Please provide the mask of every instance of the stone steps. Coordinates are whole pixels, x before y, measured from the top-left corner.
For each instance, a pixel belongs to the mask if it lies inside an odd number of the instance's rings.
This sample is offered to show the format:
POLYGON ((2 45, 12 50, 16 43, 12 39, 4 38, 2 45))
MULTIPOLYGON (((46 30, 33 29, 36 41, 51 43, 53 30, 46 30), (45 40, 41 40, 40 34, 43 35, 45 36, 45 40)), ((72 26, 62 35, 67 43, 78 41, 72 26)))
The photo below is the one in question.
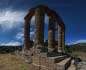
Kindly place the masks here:
POLYGON ((33 64, 33 70, 56 70, 54 68, 50 68, 45 66, 39 65, 37 65, 33 63, 32 66, 33 64))
POLYGON ((67 68, 70 70, 71 70, 72 65, 71 67, 70 65, 71 63, 71 57, 67 56, 69 55, 63 54, 63 55, 59 53, 54 53, 50 54, 52 53, 47 54, 47 52, 40 52, 40 50, 38 49, 31 49, 30 48, 31 52, 30 51, 28 52, 24 55, 24 60, 25 58, 26 62, 30 63, 32 65, 31 69, 32 67, 32 70, 67 70, 67 68), (32 54, 33 54, 33 55, 32 56, 32 54), (69 66, 70 66, 70 67, 69 68, 69 66))
POLYGON ((52 57, 48 57, 47 58, 46 53, 41 53, 43 54, 37 55, 32 56, 33 63, 37 64, 40 65, 38 64, 44 65, 57 63, 65 59, 66 57, 67 59, 67 55, 59 56, 52 57))
POLYGON ((48 57, 49 61, 52 63, 57 63, 65 59, 66 57, 67 59, 67 55, 62 55, 64 56, 60 56, 52 57, 48 57))
POLYGON ((70 65, 67 70, 76 70, 76 68, 74 64, 74 60, 72 60, 70 65))
MULTIPOLYGON (((52 65, 50 63, 50 66, 41 65, 39 64, 40 65, 33 63, 33 66, 34 70, 67 70, 67 69, 70 65, 71 61, 71 57, 67 58, 57 63, 52 65)), ((72 68, 71 70, 73 70, 72 68)), ((69 68, 69 70, 70 70, 70 69, 69 68)))
POLYGON ((70 65, 71 61, 71 57, 67 58, 63 60, 58 63, 55 64, 56 70, 66 70, 70 65))

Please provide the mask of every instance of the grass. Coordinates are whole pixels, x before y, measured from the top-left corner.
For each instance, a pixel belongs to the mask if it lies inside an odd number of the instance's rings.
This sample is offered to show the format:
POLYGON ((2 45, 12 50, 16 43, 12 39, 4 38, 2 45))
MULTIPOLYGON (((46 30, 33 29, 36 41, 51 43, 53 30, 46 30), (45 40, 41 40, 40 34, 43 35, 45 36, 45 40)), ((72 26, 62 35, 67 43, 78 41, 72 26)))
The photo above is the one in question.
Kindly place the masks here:
POLYGON ((30 66, 29 68, 30 65, 24 62, 24 60, 17 56, 12 54, 0 54, 0 70, 30 70, 30 66))
MULTIPOLYGON (((31 65, 24 62, 24 60, 17 56, 17 55, 9 53, 5 54, 0 54, 0 70, 33 70, 31 67, 31 65)), ((73 57, 74 56, 78 56, 84 59, 85 61, 86 59, 86 52, 72 52, 73 57)))
POLYGON ((74 51, 72 53, 73 56, 77 56, 81 58, 82 60, 86 60, 86 52, 74 51))

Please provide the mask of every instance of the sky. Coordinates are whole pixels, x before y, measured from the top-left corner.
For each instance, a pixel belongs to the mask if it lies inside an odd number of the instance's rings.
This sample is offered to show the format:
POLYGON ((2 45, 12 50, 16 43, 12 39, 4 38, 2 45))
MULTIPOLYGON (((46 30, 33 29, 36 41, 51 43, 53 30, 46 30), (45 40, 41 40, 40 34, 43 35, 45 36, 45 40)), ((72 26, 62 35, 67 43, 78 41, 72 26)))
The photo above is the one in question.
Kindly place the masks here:
MULTIPOLYGON (((47 6, 51 9, 55 11, 59 14, 63 21, 66 27, 65 38, 65 43, 68 44, 73 44, 77 43, 84 42, 86 43, 86 0, 0 0, 0 45, 22 45, 24 42, 24 37, 23 39, 24 33, 24 17, 26 16, 30 9, 38 5, 43 5, 47 6)), ((34 38, 34 16, 31 20, 30 37, 32 41, 34 38)), ((45 40, 48 38, 48 16, 46 16, 45 19, 45 36, 44 34, 45 40)), ((56 35, 57 37, 57 32, 56 35)))

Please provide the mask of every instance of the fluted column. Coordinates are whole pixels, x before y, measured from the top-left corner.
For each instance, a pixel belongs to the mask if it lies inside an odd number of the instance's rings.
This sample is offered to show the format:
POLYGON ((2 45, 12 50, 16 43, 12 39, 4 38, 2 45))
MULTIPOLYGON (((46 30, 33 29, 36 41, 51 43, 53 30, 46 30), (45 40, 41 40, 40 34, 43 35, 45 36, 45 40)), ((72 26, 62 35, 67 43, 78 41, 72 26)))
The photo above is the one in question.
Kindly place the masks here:
POLYGON ((48 52, 51 52, 55 50, 55 43, 54 45, 55 37, 55 33, 54 26, 55 28, 54 23, 54 22, 52 18, 50 16, 49 20, 49 24, 48 33, 48 52))
POLYGON ((25 20, 24 33, 24 47, 25 49, 29 49, 30 47, 30 20, 28 19, 29 20, 25 20))
POLYGON ((65 29, 63 29, 62 34, 62 51, 65 52, 65 29))
POLYGON ((35 11, 35 27, 34 25, 35 29, 35 34, 34 37, 35 35, 34 41, 34 45, 43 45, 44 43, 44 13, 42 9, 40 8, 36 8, 35 11))
POLYGON ((61 25, 58 24, 58 52, 62 52, 62 29, 61 25))

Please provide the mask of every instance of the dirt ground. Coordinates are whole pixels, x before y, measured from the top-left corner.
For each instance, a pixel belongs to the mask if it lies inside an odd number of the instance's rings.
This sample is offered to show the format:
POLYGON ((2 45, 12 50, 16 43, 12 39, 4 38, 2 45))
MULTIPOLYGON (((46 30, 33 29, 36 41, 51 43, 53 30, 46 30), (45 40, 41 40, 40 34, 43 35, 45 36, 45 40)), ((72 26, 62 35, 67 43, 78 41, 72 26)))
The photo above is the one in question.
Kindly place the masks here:
POLYGON ((24 60, 23 60, 19 57, 15 55, 11 54, 0 54, 0 70, 30 70, 30 66, 29 68, 30 65, 24 62, 24 60))

